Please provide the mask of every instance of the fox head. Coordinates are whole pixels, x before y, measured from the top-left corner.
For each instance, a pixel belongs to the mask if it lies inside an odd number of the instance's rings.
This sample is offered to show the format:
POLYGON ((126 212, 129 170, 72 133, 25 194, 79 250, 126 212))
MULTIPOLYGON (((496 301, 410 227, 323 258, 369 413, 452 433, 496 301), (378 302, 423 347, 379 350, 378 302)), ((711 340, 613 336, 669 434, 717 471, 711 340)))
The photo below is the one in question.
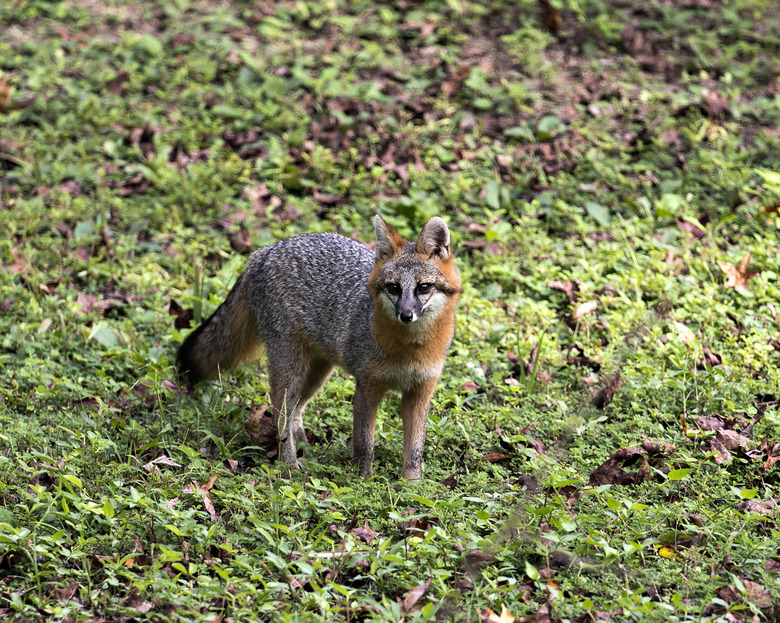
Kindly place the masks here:
POLYGON ((376 256, 374 269, 369 280, 369 287, 384 313, 389 317, 405 325, 426 326, 450 306, 453 311, 461 288, 461 281, 450 247, 450 234, 445 222, 440 217, 433 217, 426 224, 415 243, 407 242, 377 214, 374 220, 376 240, 376 256))

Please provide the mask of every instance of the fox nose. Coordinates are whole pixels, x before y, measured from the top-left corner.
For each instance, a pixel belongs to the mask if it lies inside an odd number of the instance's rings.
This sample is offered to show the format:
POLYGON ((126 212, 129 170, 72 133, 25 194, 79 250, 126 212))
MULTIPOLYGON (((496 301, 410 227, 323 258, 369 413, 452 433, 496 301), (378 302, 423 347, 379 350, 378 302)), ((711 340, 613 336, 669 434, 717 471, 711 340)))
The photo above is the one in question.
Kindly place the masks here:
POLYGON ((410 311, 402 311, 399 316, 401 321, 406 324, 412 323, 413 319, 413 313, 410 311))

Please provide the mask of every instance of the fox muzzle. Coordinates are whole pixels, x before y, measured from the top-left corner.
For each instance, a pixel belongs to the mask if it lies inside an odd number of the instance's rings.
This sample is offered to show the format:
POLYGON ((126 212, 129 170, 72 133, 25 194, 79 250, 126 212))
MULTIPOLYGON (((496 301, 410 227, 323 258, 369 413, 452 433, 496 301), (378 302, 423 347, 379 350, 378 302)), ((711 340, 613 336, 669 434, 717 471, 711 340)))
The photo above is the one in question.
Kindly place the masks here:
POLYGON ((396 317, 404 324, 409 324, 419 319, 422 312, 422 306, 416 297, 407 295, 402 295, 395 304, 396 317))

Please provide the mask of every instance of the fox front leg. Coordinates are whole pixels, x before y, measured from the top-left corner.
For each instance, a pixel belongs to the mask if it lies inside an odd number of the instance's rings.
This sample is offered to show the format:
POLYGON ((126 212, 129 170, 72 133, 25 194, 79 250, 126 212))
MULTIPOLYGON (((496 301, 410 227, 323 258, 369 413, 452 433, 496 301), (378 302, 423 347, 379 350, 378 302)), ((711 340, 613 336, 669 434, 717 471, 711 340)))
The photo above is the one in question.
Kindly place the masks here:
POLYGON ((420 479, 422 474, 422 461, 425 441, 430 400, 438 378, 403 393, 401 404, 401 412, 403 423, 404 447, 404 457, 403 478, 408 479, 420 479))
POLYGON ((384 392, 357 384, 353 402, 353 433, 352 444, 353 448, 352 455, 354 460, 358 462, 360 476, 365 478, 372 476, 372 469, 374 450, 374 434, 378 407, 384 392))

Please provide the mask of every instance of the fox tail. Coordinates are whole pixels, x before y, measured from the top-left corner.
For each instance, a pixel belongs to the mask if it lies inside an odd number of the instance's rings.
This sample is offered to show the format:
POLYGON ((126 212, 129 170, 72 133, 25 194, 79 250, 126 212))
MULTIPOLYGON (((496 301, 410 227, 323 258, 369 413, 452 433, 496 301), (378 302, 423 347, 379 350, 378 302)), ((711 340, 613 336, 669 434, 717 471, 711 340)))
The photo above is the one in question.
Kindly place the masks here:
POLYGON ((180 374, 184 376, 189 384, 193 385, 200 381, 218 378, 220 374, 229 370, 242 361, 254 355, 261 345, 258 340, 256 321, 249 305, 244 278, 242 274, 224 301, 211 316, 207 319, 185 339, 178 351, 176 364, 180 374))

